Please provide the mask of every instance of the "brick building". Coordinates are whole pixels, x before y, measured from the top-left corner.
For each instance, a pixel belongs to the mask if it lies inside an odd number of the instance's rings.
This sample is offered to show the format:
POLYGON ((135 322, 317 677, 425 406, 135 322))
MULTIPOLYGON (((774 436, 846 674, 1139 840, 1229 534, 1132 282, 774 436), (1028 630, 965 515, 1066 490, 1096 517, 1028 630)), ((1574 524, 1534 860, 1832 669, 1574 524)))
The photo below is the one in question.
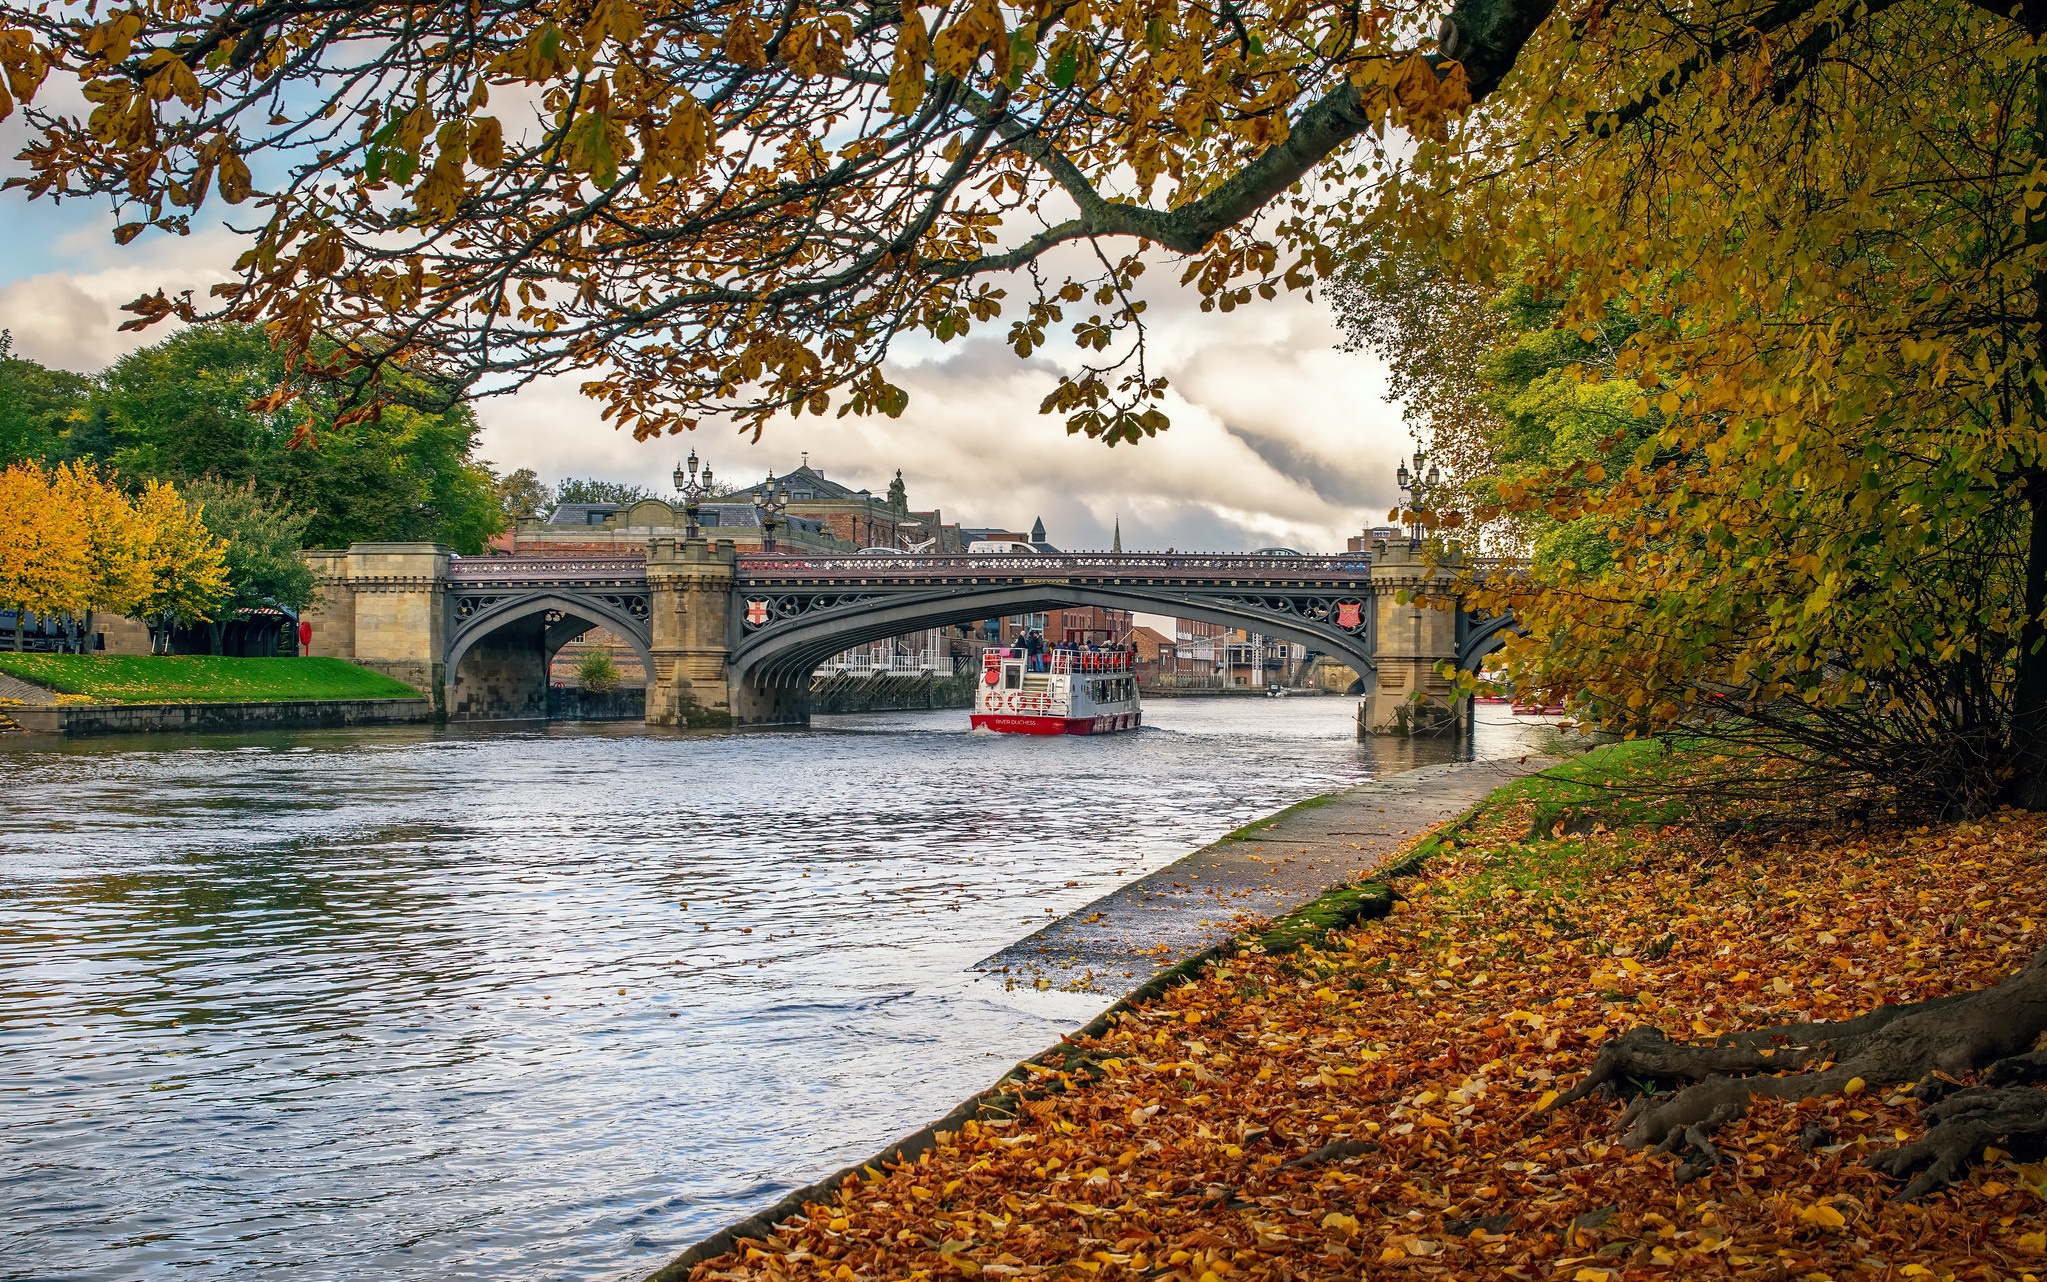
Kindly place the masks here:
MULTIPOLYGON (((940 509, 920 511, 909 508, 901 472, 896 472, 890 495, 878 496, 868 489, 856 488, 828 478, 823 470, 810 465, 806 454, 804 463, 788 475, 775 478, 778 489, 788 496, 787 514, 815 522, 831 537, 854 548, 884 548, 946 554, 964 552, 958 527, 946 527, 940 509)), ((747 502, 759 485, 744 485, 721 496, 723 502, 747 502)))

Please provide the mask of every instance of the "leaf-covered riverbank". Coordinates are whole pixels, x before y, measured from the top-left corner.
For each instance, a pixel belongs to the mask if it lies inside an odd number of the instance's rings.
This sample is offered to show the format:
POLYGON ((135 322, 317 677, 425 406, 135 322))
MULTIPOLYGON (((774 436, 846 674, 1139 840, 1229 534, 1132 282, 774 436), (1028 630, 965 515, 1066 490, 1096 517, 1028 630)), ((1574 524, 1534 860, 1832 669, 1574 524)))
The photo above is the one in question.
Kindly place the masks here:
POLYGON ((1620 1146, 1619 1105, 1596 1101, 1545 1110, 1588 1068, 1598 1047, 1636 1024, 1701 1035, 1795 1021, 1847 1019, 1874 1006, 1984 988, 2023 964, 2047 936, 2038 890, 2047 862, 2047 819, 2007 812, 1976 823, 1878 833, 1816 831, 1771 840, 1729 839, 1603 795, 1532 780, 1505 788, 1476 818, 1421 843, 1429 857, 1391 914, 1277 957, 1250 946, 1116 1020, 1056 1063, 1042 1059, 1017 1116, 966 1122, 915 1163, 872 1173, 732 1255, 698 1264, 694 1277, 1136 1276, 1176 1278, 1414 1276, 1565 1278, 2047 1277, 2047 1168, 1996 1152, 1957 1188, 1908 1205, 1891 1201, 1898 1184, 1860 1161, 1922 1133, 1921 1104, 1902 1093, 1863 1086, 1802 1104, 1764 1101, 1714 1135, 1727 1163, 1680 1187, 1675 1157, 1620 1146))

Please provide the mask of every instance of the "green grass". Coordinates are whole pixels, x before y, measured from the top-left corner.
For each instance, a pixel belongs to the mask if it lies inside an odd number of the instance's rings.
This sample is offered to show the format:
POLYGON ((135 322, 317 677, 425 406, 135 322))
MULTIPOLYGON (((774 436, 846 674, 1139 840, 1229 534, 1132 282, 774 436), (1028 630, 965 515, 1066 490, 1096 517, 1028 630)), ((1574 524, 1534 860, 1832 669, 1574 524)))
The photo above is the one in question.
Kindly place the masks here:
POLYGON ((338 659, 293 657, 251 658, 217 656, 93 656, 37 654, 0 654, 0 671, 60 692, 112 703, 179 703, 348 699, 417 698, 420 692, 398 681, 338 659))
POLYGON ((1256 939, 1256 943, 1272 954, 1288 953, 1356 922, 1385 916, 1391 909, 1393 894, 1391 888, 1380 880, 1336 887, 1271 924, 1256 939))
POLYGON ((1506 785, 1488 798, 1487 808, 1501 808, 1526 799, 1535 805, 1530 831, 1546 832, 1557 822, 1583 816, 1595 816, 1609 828, 1668 824, 1683 818, 1688 808, 1661 781, 1696 768, 1697 761, 1689 748, 1652 739, 1608 743, 1506 785))
POLYGON ((1635 858, 1629 843, 1608 847, 1572 838, 1596 822, 1611 830, 1660 827, 1685 819, 1690 808, 1677 794, 1677 781, 1699 769, 1701 754, 1688 744, 1639 739, 1606 744, 1499 788, 1463 819, 1426 838, 1414 851, 1417 863, 1452 845, 1475 844, 1485 852, 1481 866, 1461 879, 1456 894, 1468 899, 1488 899, 1504 887, 1524 897, 1531 918, 1551 917, 1563 905, 1579 899, 1590 879, 1635 858), (1524 836, 1517 820, 1510 834, 1499 827, 1518 803, 1533 803, 1524 836), (1563 840, 1553 835, 1559 822, 1567 825, 1563 840))

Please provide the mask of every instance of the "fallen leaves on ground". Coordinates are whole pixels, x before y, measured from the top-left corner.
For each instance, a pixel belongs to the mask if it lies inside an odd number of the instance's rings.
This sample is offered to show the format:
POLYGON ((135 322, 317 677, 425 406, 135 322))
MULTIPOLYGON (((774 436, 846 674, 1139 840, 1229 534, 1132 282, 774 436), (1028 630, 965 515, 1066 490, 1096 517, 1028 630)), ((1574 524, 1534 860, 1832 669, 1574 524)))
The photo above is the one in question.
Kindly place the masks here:
POLYGON ((1874 1088, 1792 1105, 1765 1101, 1715 1137, 1733 1164, 1680 1189, 1671 1157, 1619 1147, 1616 1105, 1593 1102, 1545 1113, 1607 1039, 1644 1022, 1681 1037, 1855 1013, 1994 983, 2047 942, 2047 816, 2003 813, 1975 822, 1881 834, 1818 833, 1739 844, 1687 828, 1529 837, 1527 805, 1493 809, 1401 889, 1395 913, 1282 957, 1240 952, 1082 1043, 1091 1071, 1039 1067, 1015 1119, 966 1123, 917 1162, 849 1179, 833 1198, 692 1273, 697 1278, 1145 1277, 1215 1282, 1236 1278, 1485 1277, 1611 1282, 1640 1278, 2047 1278, 2047 1168, 1994 1152, 1960 1188, 1917 1205, 1892 1204, 1894 1185, 1858 1159, 1920 1132, 1916 1101, 1874 1088))

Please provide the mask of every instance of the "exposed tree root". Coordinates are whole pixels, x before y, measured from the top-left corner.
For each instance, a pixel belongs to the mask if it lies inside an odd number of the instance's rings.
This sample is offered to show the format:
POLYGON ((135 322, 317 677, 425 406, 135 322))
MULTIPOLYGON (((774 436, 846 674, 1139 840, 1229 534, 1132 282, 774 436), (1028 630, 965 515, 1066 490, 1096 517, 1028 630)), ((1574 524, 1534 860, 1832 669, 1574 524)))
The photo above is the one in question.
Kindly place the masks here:
POLYGON ((1604 1046, 1585 1080, 1555 1102, 1556 1108, 1596 1094, 1632 1099, 1621 1120, 1628 1148, 1650 1147, 1685 1155, 1676 1175, 1680 1183, 1702 1176, 1726 1161, 1709 1140, 1715 1129, 1743 1115, 1754 1098, 1804 1099, 1838 1093, 1858 1078, 1872 1088, 1917 1082, 1920 1098, 1936 1101, 1924 1113, 1931 1126, 1921 1140, 1868 1159, 1868 1164, 1899 1178, 1921 1171, 1897 1196, 1908 1201, 1957 1182, 1987 1146, 2047 1143, 2047 1093, 2029 1085, 2047 1079, 2047 1050, 2029 1050, 2047 1028, 2047 949, 2042 949, 2020 970, 1988 989, 1919 1003, 1885 1006, 1855 1019, 1832 1023, 1798 1024, 1728 1035, 1701 1043, 1672 1042, 1657 1028, 1636 1028, 1604 1046), (1980 1072, 1986 1085, 1962 1089, 1953 1079, 1980 1072))
POLYGON ((1898 1199, 1908 1201, 1957 1182, 1987 1146, 2030 1146, 2047 1141, 2047 1092, 2023 1086, 1966 1089, 1926 1109, 1923 1116, 1932 1124, 1921 1139, 1866 1159, 1866 1164, 1900 1179, 1918 1169, 1920 1173, 1898 1193, 1898 1199))

